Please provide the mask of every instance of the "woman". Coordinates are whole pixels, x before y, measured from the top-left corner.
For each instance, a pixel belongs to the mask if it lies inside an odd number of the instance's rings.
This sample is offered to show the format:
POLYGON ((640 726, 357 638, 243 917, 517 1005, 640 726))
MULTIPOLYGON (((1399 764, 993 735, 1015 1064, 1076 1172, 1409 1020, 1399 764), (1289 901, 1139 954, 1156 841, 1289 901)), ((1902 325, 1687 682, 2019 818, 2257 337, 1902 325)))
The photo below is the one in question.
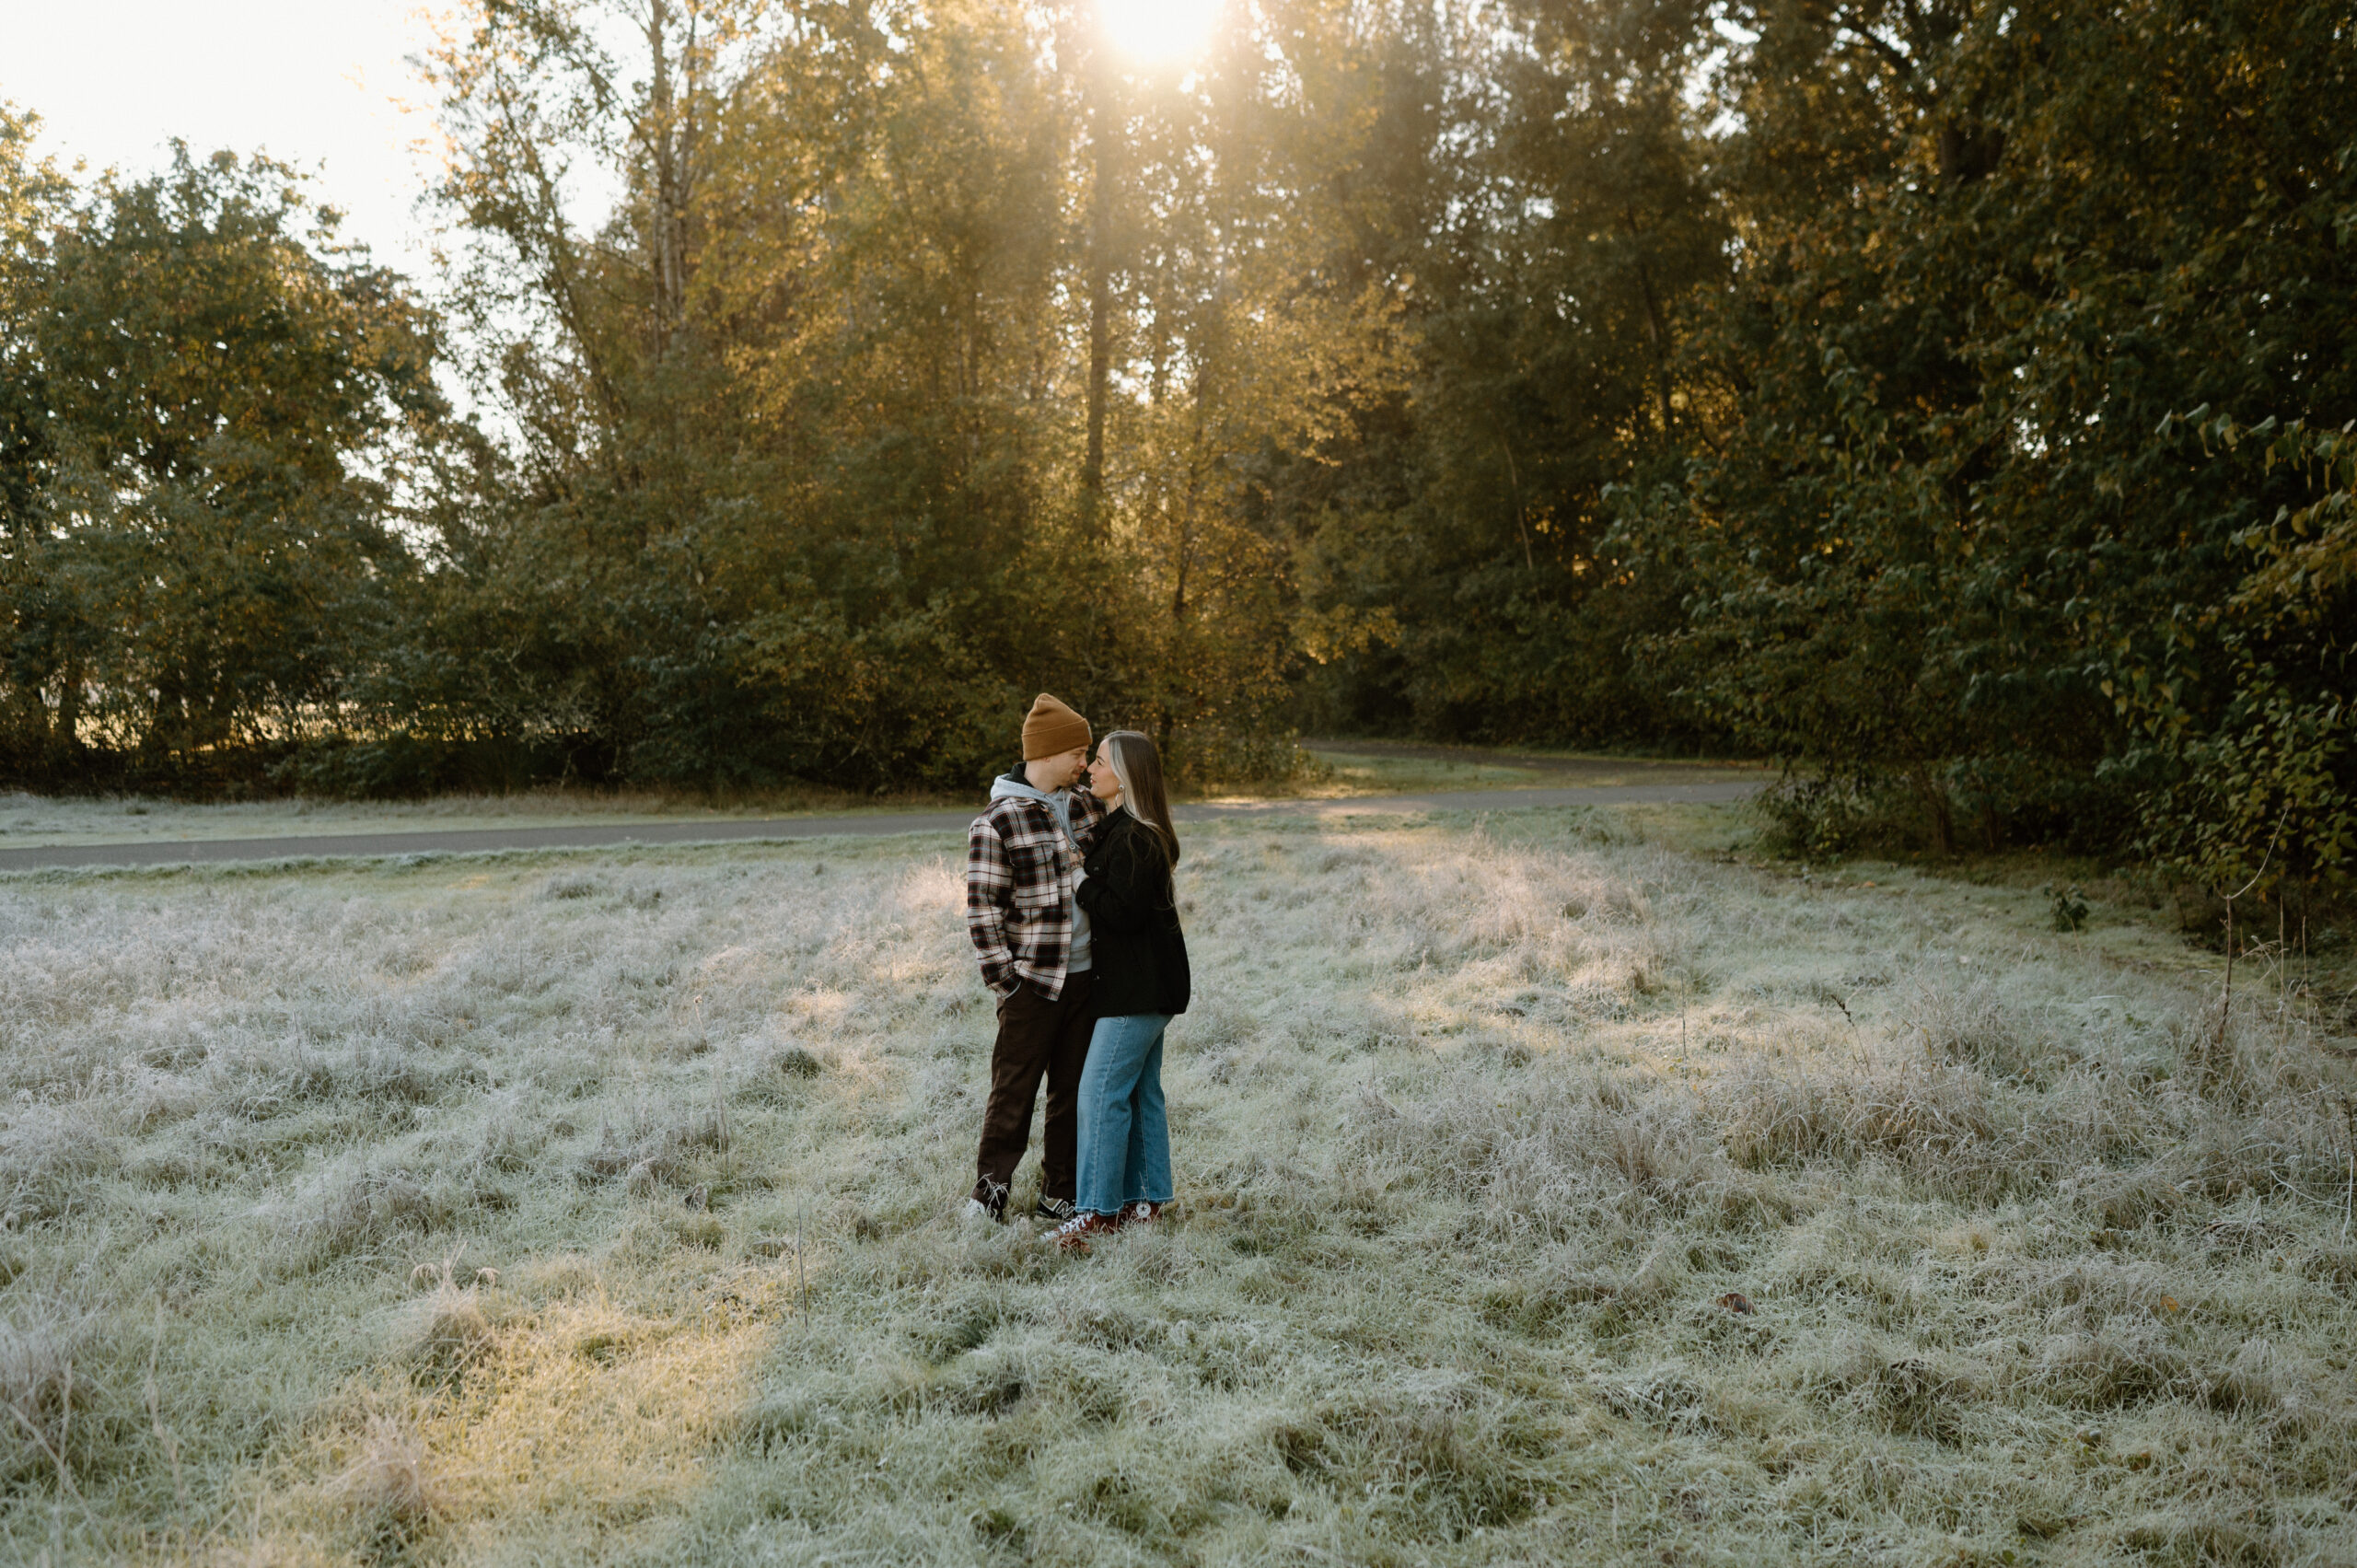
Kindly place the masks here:
POLYGON ((1086 1252, 1090 1238, 1129 1224, 1152 1223, 1173 1196, 1161 1069, 1165 1027, 1190 1002, 1190 972, 1177 908, 1173 873, 1179 853, 1156 749, 1144 735, 1121 729, 1104 736, 1090 769, 1090 793, 1110 808, 1086 857, 1074 895, 1092 925, 1097 1014, 1079 1090, 1076 1213, 1056 1231, 1061 1246, 1086 1252))

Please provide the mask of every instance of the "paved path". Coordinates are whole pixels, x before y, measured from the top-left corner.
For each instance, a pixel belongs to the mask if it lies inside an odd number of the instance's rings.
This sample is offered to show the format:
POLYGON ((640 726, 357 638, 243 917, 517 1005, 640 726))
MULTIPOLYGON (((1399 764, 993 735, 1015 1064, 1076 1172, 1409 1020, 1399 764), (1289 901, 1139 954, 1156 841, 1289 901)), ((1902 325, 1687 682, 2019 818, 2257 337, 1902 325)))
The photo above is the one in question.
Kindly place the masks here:
POLYGON ((1538 773, 1551 786, 1715 783, 1748 773, 1764 784, 1771 773, 1762 768, 1668 758, 1639 759, 1559 755, 1430 743, 1341 738, 1305 738, 1298 744, 1308 751, 1387 759, 1450 761, 1467 765, 1521 769, 1538 773))
MULTIPOLYGON (((575 825, 417 830, 31 847, 0 850, 0 872, 60 867, 125 866, 284 860, 309 857, 378 857, 517 850, 788 840, 822 837, 963 833, 975 812, 939 810, 614 825, 586 819, 575 825)), ((1746 798, 1765 781, 1720 775, 1683 783, 1442 792, 1332 799, 1185 805, 1175 811, 1182 823, 1304 816, 1327 819, 1451 811, 1480 812, 1644 802, 1726 802, 1746 798)))

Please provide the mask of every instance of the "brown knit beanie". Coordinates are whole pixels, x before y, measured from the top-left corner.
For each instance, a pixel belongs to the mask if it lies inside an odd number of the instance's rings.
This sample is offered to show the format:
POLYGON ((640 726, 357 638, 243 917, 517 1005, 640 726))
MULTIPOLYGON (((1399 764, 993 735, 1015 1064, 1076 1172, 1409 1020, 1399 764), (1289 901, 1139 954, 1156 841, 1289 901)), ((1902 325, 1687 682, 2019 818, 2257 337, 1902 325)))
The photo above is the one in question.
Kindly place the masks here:
POLYGON ((1023 755, 1026 761, 1037 761, 1089 745, 1091 736, 1087 720, 1052 695, 1042 693, 1037 697, 1022 726, 1023 755))

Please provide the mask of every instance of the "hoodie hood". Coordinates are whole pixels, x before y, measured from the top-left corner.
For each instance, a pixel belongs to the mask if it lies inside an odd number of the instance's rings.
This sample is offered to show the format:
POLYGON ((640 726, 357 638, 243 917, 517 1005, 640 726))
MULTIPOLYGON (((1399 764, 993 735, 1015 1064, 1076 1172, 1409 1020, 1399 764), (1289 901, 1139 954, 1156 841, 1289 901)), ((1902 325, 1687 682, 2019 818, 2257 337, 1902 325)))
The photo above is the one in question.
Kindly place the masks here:
POLYGON ((1045 807, 1076 854, 1079 847, 1073 829, 1071 817, 1074 796, 1071 788, 1051 792, 1041 792, 1027 783, 1022 769, 1018 768, 993 781, 990 796, 993 801, 1014 798, 1037 802, 1045 807))
POLYGON ((1055 805, 1055 797, 1049 793, 1038 790, 1028 784, 1022 767, 1018 767, 993 781, 990 796, 992 800, 1013 797, 1029 799, 1051 805, 1055 805))
POLYGON ((992 800, 1013 797, 1035 800, 1050 805, 1062 814, 1081 782, 1052 792, 1042 792, 1028 784, 1027 764, 1019 763, 993 781, 990 795, 992 800))

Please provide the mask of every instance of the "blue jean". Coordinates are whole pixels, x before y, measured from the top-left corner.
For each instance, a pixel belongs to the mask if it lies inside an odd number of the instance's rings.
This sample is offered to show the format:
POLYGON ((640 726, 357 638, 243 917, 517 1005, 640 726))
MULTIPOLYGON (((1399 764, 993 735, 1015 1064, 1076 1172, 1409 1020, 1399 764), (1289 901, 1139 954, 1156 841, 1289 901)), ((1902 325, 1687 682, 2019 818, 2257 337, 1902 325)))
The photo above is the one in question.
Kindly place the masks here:
POLYGON ((1160 1074, 1167 1015, 1102 1016, 1096 1023, 1079 1087, 1076 1209, 1109 1216, 1135 1202, 1168 1202, 1173 1197, 1167 1116, 1160 1074))

